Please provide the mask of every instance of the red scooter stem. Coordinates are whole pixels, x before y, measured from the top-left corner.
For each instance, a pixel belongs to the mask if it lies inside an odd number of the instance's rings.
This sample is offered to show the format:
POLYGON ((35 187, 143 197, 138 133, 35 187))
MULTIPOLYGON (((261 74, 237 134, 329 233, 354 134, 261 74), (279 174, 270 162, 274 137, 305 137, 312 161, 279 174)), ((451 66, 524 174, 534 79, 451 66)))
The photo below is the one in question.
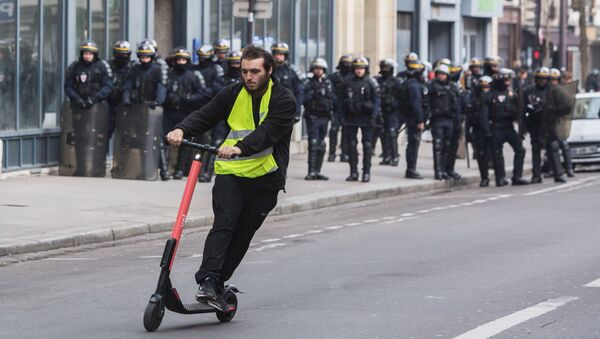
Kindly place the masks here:
POLYGON ((192 163, 189 173, 184 192, 180 205, 176 220, 173 226, 171 237, 176 240, 175 248, 173 254, 171 261, 169 264, 169 270, 171 270, 179 243, 189 208, 202 164, 200 160, 200 153, 196 153, 194 160, 192 163))

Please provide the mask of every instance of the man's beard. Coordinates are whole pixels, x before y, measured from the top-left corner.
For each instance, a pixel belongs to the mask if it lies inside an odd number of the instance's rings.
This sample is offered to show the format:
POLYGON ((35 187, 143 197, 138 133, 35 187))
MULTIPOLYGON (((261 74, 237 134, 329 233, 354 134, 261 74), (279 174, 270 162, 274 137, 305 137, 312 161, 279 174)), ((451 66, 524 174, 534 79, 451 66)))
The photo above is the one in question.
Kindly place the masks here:
POLYGON ((269 77, 266 77, 259 82, 258 83, 258 87, 257 85, 256 89, 252 89, 247 86, 246 81, 243 81, 243 84, 248 93, 252 95, 253 96, 263 94, 267 87, 270 79, 269 77))

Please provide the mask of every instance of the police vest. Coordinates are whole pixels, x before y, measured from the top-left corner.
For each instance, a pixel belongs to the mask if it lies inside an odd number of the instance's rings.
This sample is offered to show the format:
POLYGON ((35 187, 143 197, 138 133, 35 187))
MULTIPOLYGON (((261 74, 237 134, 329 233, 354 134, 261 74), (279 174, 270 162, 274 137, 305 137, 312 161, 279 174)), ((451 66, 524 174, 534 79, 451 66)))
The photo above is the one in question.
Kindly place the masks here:
POLYGON ((79 62, 75 62, 71 67, 71 74, 74 78, 74 89, 81 98, 85 99, 90 98, 94 98, 101 88, 102 86, 102 80, 105 72, 100 63, 99 62, 95 62, 90 65, 83 65, 79 62))
POLYGON ((513 121, 516 120, 518 112, 517 111, 516 94, 511 90, 493 92, 490 105, 490 118, 493 122, 495 126, 502 127, 507 127, 512 126, 513 121))
POLYGON ((439 118, 443 117, 450 118, 454 118, 456 115, 457 99, 456 95, 450 85, 443 85, 434 80, 431 85, 431 89, 429 93, 430 97, 431 111, 432 118, 439 118))
MULTIPOLYGON (((260 152, 246 157, 236 157, 231 159, 217 158, 214 166, 216 174, 224 175, 231 174, 239 177, 250 178, 256 178, 276 171, 278 167, 273 155, 273 148, 272 146, 260 152)), ((252 97, 243 86, 236 99, 228 117, 227 122, 230 128, 230 131, 222 146, 235 146, 237 142, 252 133, 256 128, 253 115, 252 97)), ((273 83, 270 79, 267 90, 261 99, 259 112, 259 126, 268 115, 268 110, 270 102, 273 83)))
POLYGON ((374 106, 372 101, 375 95, 376 87, 372 86, 371 80, 365 76, 361 78, 354 77, 350 79, 347 84, 346 100, 348 115, 356 117, 361 116, 370 116, 373 112, 374 106))
POLYGON ((319 116, 328 117, 330 113, 333 109, 333 89, 331 83, 328 79, 324 78, 320 81, 318 79, 312 78, 307 85, 309 92, 312 92, 312 96, 305 106, 308 114, 319 116))
POLYGON ((385 78, 380 76, 377 79, 380 85, 381 101, 381 108, 383 112, 388 113, 394 112, 396 109, 396 95, 397 97, 396 88, 396 78, 392 76, 385 78))
POLYGON ((156 93, 159 83, 166 84, 162 81, 167 80, 162 77, 162 71, 159 65, 155 64, 151 64, 149 68, 145 69, 138 64, 132 70, 131 76, 133 80, 133 84, 131 92, 131 101, 137 103, 156 100, 156 93))

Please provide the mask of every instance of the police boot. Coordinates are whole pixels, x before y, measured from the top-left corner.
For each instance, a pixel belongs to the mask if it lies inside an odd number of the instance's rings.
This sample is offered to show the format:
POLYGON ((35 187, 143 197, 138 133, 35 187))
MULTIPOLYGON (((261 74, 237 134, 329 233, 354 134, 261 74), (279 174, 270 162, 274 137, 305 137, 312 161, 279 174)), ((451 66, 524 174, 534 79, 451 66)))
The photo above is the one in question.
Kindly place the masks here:
POLYGON ((498 187, 508 185, 509 182, 506 180, 505 175, 506 177, 505 166, 504 157, 501 150, 499 151, 494 151, 494 158, 493 156, 494 164, 495 180, 497 188, 498 187))
POLYGON ((173 174, 173 179, 179 180, 182 179, 183 175, 183 169, 182 171, 185 154, 184 153, 184 148, 180 146, 178 150, 177 160, 176 163, 173 174))
POLYGON ((571 152, 567 141, 565 139, 564 141, 560 141, 559 145, 561 149, 563 158, 564 160, 564 166, 566 173, 568 177, 573 177, 575 176, 572 163, 571 152))
POLYGON ((346 179, 346 181, 358 181, 358 171, 357 167, 358 163, 358 154, 356 149, 355 147, 357 146, 352 147, 350 146, 348 157, 348 162, 350 166, 350 174, 346 179))
POLYGON ((397 134, 391 134, 389 138, 389 145, 391 158, 391 162, 390 165, 396 168, 399 164, 399 158, 398 145, 397 134))
POLYGON ((521 145, 520 148, 516 149, 515 152, 514 164, 512 181, 512 185, 515 186, 528 185, 530 182, 522 178, 524 161, 525 155, 525 150, 521 145))
POLYGON ((480 187, 487 187, 489 184, 489 173, 487 157, 486 157, 485 153, 481 152, 479 152, 476 157, 480 174, 480 187))
POLYGON ((311 140, 309 145, 308 152, 308 173, 305 178, 305 180, 316 180, 316 173, 317 153, 316 144, 314 140, 311 140))
POLYGON ((329 149, 328 162, 334 162, 336 158, 337 140, 337 135, 338 130, 336 129, 330 128, 329 135, 329 149))
POLYGON ((551 164, 555 183, 562 183, 567 182, 563 175, 562 170, 562 164, 560 160, 559 147, 559 141, 551 141, 550 148, 548 156, 549 157, 549 161, 551 164))
POLYGON ((326 148, 326 146, 325 142, 322 142, 317 154, 316 169, 315 167, 316 173, 316 180, 325 180, 323 181, 329 180, 329 178, 321 173, 321 169, 323 164, 326 148))
MULTIPOLYGON (((391 147, 387 133, 384 134, 382 134, 380 138, 382 147, 382 152, 381 156, 382 160, 379 163, 379 165, 389 165, 391 164, 392 156, 390 150, 390 145, 391 147)), ((373 143, 374 146, 377 143, 373 143)))
POLYGON ((444 180, 447 178, 444 171, 443 160, 444 155, 443 154, 443 145, 441 139, 434 139, 433 141, 434 175, 434 180, 444 180))
MULTIPOLYGON (((542 171, 542 168, 541 151, 536 149, 532 146, 532 176, 531 183, 535 184, 537 183, 541 183, 542 181, 541 175, 542 171)), ((536 148, 538 147, 537 145, 536 148)))
POLYGON ((341 154, 340 161, 343 162, 349 162, 349 152, 350 152, 349 148, 350 148, 347 135, 346 134, 346 130, 345 132, 343 127, 342 126, 341 141, 341 154))
POLYGON ((204 152, 202 156, 202 165, 199 177, 198 178, 198 182, 206 183, 210 183, 212 178, 212 172, 211 168, 213 165, 214 159, 214 155, 207 153, 209 152, 204 152))
POLYGON ((372 144, 367 142, 367 143, 363 144, 363 165, 362 182, 369 182, 370 180, 370 172, 371 164, 373 153, 373 148, 372 144))
POLYGON ((417 170, 413 167, 408 167, 405 173, 405 178, 412 179, 423 179, 423 178, 417 170))
POLYGON ((456 153, 449 143, 446 144, 445 160, 444 162, 446 167, 445 170, 447 177, 456 181, 461 179, 461 178, 460 174, 456 173, 454 169, 455 167, 456 157, 456 153))
POLYGON ((162 181, 166 181, 169 180, 168 163, 167 150, 165 145, 161 142, 160 147, 160 156, 159 161, 160 173, 160 177, 162 181))

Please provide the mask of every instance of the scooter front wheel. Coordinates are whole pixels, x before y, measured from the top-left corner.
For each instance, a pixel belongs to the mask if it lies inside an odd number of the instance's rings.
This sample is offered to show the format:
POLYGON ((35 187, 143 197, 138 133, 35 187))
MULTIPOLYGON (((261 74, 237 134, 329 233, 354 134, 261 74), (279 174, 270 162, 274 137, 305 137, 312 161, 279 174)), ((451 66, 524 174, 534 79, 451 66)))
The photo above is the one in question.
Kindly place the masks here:
POLYGON ((149 302, 145 309, 143 320, 144 326, 147 331, 152 332, 159 328, 163 318, 164 314, 164 305, 159 302, 149 302))
POLYGON ((231 309, 227 312, 216 311, 216 315, 219 321, 223 322, 227 322, 231 321, 234 317, 236 313, 238 305, 238 302, 237 297, 234 292, 229 292, 226 298, 226 302, 229 304, 230 308, 231 309))

